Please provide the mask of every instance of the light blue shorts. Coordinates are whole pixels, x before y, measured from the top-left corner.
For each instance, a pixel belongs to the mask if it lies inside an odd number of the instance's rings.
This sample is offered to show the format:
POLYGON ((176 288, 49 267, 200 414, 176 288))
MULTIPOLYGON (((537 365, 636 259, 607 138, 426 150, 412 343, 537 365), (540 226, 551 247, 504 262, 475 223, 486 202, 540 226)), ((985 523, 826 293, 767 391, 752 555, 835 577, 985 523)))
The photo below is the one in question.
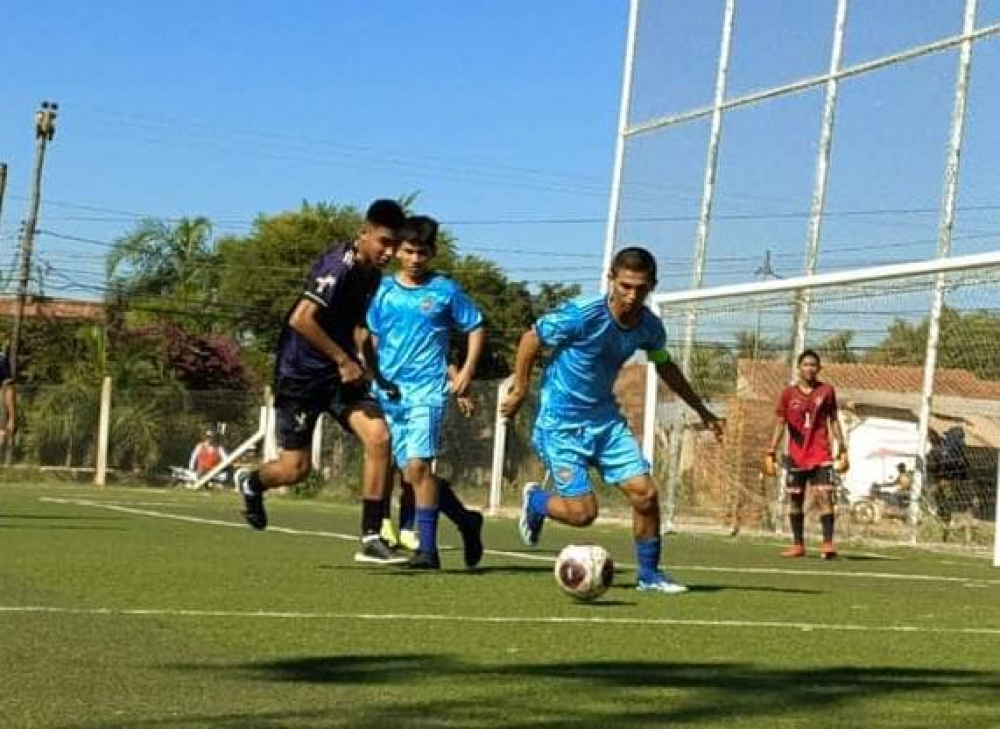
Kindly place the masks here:
POLYGON ((393 457, 400 469, 404 468, 411 459, 433 460, 437 457, 440 447, 440 440, 445 408, 440 406, 385 407, 384 412, 391 437, 393 457))
POLYGON ((623 419, 616 419, 605 423, 573 427, 547 428, 536 425, 534 429, 532 439, 536 452, 551 475, 560 496, 570 498, 582 496, 593 492, 588 473, 589 466, 596 468, 606 483, 619 484, 629 479, 650 474, 650 468, 636 440, 623 419))

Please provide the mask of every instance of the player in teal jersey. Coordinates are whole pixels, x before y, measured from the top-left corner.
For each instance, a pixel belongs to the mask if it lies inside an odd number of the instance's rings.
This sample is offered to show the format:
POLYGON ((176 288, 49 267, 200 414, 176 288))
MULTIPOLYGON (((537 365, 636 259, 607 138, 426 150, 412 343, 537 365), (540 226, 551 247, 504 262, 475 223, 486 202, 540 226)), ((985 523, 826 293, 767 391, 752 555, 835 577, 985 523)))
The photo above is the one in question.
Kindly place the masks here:
POLYGON ((687 589, 659 570, 662 545, 660 510, 657 489, 650 475, 650 468, 619 410, 612 390, 620 368, 638 350, 644 350, 663 381, 700 416, 703 422, 721 438, 722 422, 709 410, 665 350, 666 336, 662 321, 643 304, 656 285, 656 261, 647 250, 635 247, 618 251, 611 265, 608 296, 601 295, 572 301, 540 318, 522 337, 517 351, 513 386, 501 404, 501 413, 508 418, 517 412, 528 392, 531 371, 544 346, 553 350, 541 384, 540 405, 533 433, 533 445, 552 477, 556 489, 548 491, 533 483, 525 487, 519 531, 528 546, 537 545, 546 516, 573 526, 589 526, 598 515, 598 505, 589 480, 588 469, 592 466, 599 470, 605 482, 618 485, 632 505, 636 555, 638 566, 638 589, 673 594, 687 589))
POLYGON ((397 257, 401 267, 395 276, 385 276, 367 312, 367 325, 373 339, 380 381, 393 385, 388 392, 384 386, 375 390, 390 429, 394 458, 406 481, 413 485, 419 548, 407 566, 416 569, 438 569, 437 528, 439 505, 456 522, 465 544, 465 564, 475 566, 482 557, 482 515, 464 508, 444 481, 435 477, 431 466, 439 451, 442 422, 450 398, 467 396, 486 339, 481 312, 455 281, 429 268, 437 247, 437 221, 426 216, 411 216, 402 227, 397 257), (468 337, 463 365, 449 373, 448 358, 453 330, 468 337))

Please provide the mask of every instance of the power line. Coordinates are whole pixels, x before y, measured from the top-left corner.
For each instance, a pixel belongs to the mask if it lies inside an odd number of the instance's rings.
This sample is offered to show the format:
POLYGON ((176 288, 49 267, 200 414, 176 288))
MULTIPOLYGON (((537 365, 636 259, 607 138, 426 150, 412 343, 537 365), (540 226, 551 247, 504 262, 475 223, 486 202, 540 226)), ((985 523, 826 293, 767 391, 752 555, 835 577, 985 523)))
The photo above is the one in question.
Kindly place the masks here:
MULTIPOLYGON (((443 226, 555 225, 606 224, 606 218, 599 216, 550 216, 544 217, 471 218, 442 218, 440 222, 443 226)), ((97 216, 84 218, 85 222, 127 222, 131 219, 153 218, 170 222, 176 222, 193 216, 167 216, 144 212, 130 211, 97 205, 46 199, 46 206, 66 208, 105 213, 115 217, 101 217, 97 216)), ((940 213, 940 208, 935 206, 901 208, 862 208, 824 211, 824 218, 927 215, 940 213)), ((777 210, 752 213, 734 212, 713 214, 712 220, 745 221, 755 221, 808 218, 810 211, 777 210)), ((623 222, 641 223, 672 222, 697 222, 700 218, 695 214, 677 215, 626 215, 619 218, 623 222)), ((230 226, 252 226, 257 218, 229 218, 221 215, 216 221, 210 213, 205 216, 213 220, 213 225, 230 226)), ((981 204, 957 207, 957 212, 995 212, 1000 210, 1000 204, 981 204)), ((11 194, 9 198, 23 200, 27 198, 11 194)))

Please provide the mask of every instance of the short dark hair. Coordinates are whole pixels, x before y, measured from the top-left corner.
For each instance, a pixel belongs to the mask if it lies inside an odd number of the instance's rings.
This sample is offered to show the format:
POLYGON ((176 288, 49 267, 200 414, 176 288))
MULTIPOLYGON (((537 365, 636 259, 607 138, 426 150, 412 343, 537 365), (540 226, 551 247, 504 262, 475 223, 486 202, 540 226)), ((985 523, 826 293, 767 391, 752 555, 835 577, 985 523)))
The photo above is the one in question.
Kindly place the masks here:
POLYGON ((657 279, 657 264, 655 259, 649 251, 640 247, 628 247, 617 252, 612 261, 610 271, 613 276, 618 270, 623 269, 635 272, 648 274, 654 283, 657 279))
POLYGON ((798 356, 797 360, 797 364, 801 365, 805 358, 811 357, 816 360, 817 364, 821 364, 821 359, 819 355, 815 350, 811 349, 806 349, 798 356))
POLYGON ((399 203, 390 199, 377 199, 369 206, 365 215, 365 221, 371 224, 396 230, 402 226, 406 219, 405 213, 399 203))
POLYGON ((423 215, 414 215, 407 218, 399 230, 399 241, 427 247, 436 250, 439 223, 433 218, 423 215))

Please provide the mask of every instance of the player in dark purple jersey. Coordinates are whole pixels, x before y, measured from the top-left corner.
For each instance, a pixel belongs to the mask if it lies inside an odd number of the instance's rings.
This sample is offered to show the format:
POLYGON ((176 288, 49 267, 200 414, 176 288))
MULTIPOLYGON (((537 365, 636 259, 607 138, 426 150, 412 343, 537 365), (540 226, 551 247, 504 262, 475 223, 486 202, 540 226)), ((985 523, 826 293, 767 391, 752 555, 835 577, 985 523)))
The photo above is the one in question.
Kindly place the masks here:
POLYGON ((310 472, 312 431, 321 412, 333 415, 344 428, 358 437, 364 447, 362 533, 358 561, 381 563, 403 562, 380 537, 383 492, 391 464, 390 436, 381 411, 370 393, 370 385, 357 334, 364 327, 367 308, 380 283, 381 269, 392 260, 397 246, 397 232, 406 216, 396 201, 376 200, 369 208, 355 242, 330 248, 314 264, 302 294, 286 318, 277 347, 274 386, 277 431, 281 451, 278 458, 253 471, 237 473, 236 480, 245 504, 243 514, 250 527, 261 531, 268 525, 263 496, 266 489, 296 484, 310 472))

